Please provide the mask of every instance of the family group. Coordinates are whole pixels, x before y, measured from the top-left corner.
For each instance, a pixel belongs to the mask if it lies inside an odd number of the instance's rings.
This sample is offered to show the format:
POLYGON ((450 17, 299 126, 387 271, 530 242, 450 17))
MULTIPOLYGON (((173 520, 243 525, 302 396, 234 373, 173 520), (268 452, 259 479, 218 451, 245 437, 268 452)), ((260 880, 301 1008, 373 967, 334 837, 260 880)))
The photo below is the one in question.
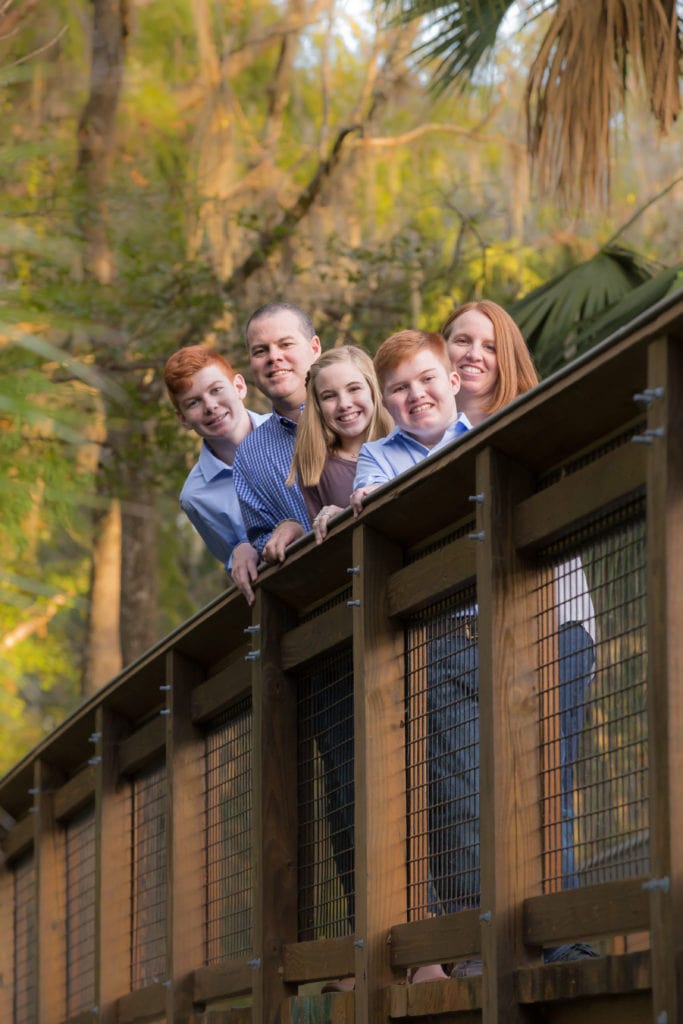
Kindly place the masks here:
MULTIPOLYGON (((180 493, 181 506, 209 548, 251 605, 260 564, 283 563, 290 545, 309 530, 323 544, 331 518, 350 506, 357 517, 370 493, 443 448, 539 382, 533 361, 517 325, 498 304, 484 300, 457 307, 437 332, 409 329, 391 335, 380 344, 373 361, 361 348, 343 345, 323 352, 309 314, 288 302, 273 302, 256 309, 246 324, 247 357, 254 383, 272 405, 272 414, 256 414, 245 407, 247 383, 217 351, 200 345, 185 346, 170 357, 164 371, 165 383, 180 423, 203 439, 199 456, 180 493)), ((456 620, 450 635, 435 641, 429 654, 428 693, 429 734, 430 872, 436 912, 450 912, 466 906, 465 892, 478 893, 479 837, 478 664, 476 630, 464 642, 456 620)), ((557 571, 558 590, 569 585, 570 594, 558 594, 558 667, 561 709, 562 869, 564 888, 577 884, 574 856, 574 774, 586 692, 595 671, 595 616, 578 558, 557 571)), ((589 945, 577 943, 545 951, 546 961, 597 955, 589 945)), ((413 982, 447 977, 442 965, 427 965, 413 973, 413 982)), ((456 965, 456 973, 480 971, 480 962, 456 965)), ((468 621, 476 620, 477 608, 468 609, 468 621)))

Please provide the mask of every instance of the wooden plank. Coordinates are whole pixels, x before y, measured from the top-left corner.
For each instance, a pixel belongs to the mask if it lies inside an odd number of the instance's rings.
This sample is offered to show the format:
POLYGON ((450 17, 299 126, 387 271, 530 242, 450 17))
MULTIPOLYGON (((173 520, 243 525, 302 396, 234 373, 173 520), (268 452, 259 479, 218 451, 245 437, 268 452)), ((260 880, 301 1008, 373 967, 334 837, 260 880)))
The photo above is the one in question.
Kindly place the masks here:
POLYGON ((216 717, 248 694, 251 684, 251 667, 249 662, 244 660, 251 646, 245 644, 229 662, 217 672, 196 686, 192 693, 191 706, 191 717, 195 724, 207 722, 216 717))
POLYGON ((352 610, 344 602, 334 606, 325 612, 286 632, 282 639, 282 669, 289 670, 298 667, 347 640, 351 637, 353 621, 352 610))
POLYGON ((350 976, 354 974, 354 949, 351 937, 338 938, 301 942, 284 946, 284 976, 286 981, 300 983, 350 976))
POLYGON ((0 855, 0 934, 3 938, 0 944, 0 1021, 12 1022, 14 1011, 14 954, 16 945, 14 931, 15 906, 14 893, 14 875, 6 858, 0 855))
POLYGON ((390 615, 403 616, 420 609, 450 594, 474 577, 476 570, 476 547, 472 540, 465 536, 457 539, 392 574, 388 581, 388 601, 390 615))
POLYGON ((317 994, 311 995, 306 994, 288 999, 283 1005, 278 1024, 302 1024, 302 1022, 315 1022, 315 1024, 354 1024, 354 993, 333 993, 321 995, 317 994))
POLYGON ((149 1018, 156 1019, 165 1015, 166 1007, 166 994, 167 990, 163 983, 156 983, 122 996, 118 999, 116 1009, 116 1018, 117 1024, 136 1024, 149 1018))
MULTIPOLYGON (((524 1004, 548 1003, 591 996, 622 994, 649 990, 651 986, 651 959, 649 951, 614 956, 608 956, 585 960, 520 969, 516 974, 515 984, 519 1001, 524 1004)), ((608 1019, 617 1019, 611 1015, 608 1019)))
POLYGON ((432 1020, 437 1017, 444 1017, 447 1024, 481 1024, 482 990, 482 977, 474 977, 466 979, 450 979, 404 986, 393 985, 388 994, 388 1016, 392 1019, 432 1020))
POLYGON ((94 766, 87 766, 60 787, 54 795, 54 808, 56 820, 61 821, 73 816, 94 800, 96 781, 96 775, 94 766))
POLYGON ((292 623, 293 613, 262 587, 258 590, 253 610, 254 622, 261 624, 258 640, 259 657, 252 662, 254 798, 253 805, 254 895, 253 930, 254 957, 261 965, 253 971, 253 1019, 260 1024, 276 1024, 283 1001, 294 992, 283 976, 284 946, 297 940, 297 720, 295 682, 282 671, 280 660, 280 643, 282 635, 292 623))
POLYGON ((595 996, 586 998, 573 999, 543 1005, 544 1020, 557 1024, 653 1024, 651 992, 635 992, 624 995, 595 996))
POLYGON ((5 836, 0 847, 6 861, 10 862, 18 857, 31 847, 34 841, 34 827, 35 823, 32 814, 28 814, 19 820, 9 833, 5 836))
POLYGON ((512 509, 530 490, 531 480, 528 472, 489 448, 480 453, 477 462, 477 492, 485 496, 477 511, 477 528, 483 535, 477 551, 477 590, 479 616, 480 803, 482 950, 484 964, 483 1021, 504 1021, 509 1024, 525 1019, 516 999, 513 982, 513 970, 530 959, 531 953, 523 944, 522 911, 524 897, 540 889, 541 854, 540 839, 541 830, 538 767, 538 702, 534 650, 532 592, 533 568, 519 559, 514 542, 512 509))
POLYGON ((481 928, 479 917, 479 910, 465 910, 457 913, 399 925, 391 928, 391 962, 394 969, 404 969, 422 964, 443 963, 480 954, 481 928))
POLYGON ((593 885, 529 898, 524 901, 524 941, 530 945, 551 945, 585 936, 592 937, 617 935, 649 929, 649 896, 643 889, 643 879, 638 878, 593 885))
POLYGON ((59 1024, 66 1016, 66 977, 65 882, 64 847, 54 813, 54 791, 63 781, 62 774, 39 758, 34 764, 35 845, 37 932, 37 1024, 59 1024))
POLYGON ((132 811, 130 785, 125 778, 120 780, 119 749, 130 729, 130 724, 105 706, 98 709, 93 755, 98 759, 97 770, 95 812, 96 829, 95 937, 96 1002, 99 1008, 99 1024, 118 1024, 117 999, 129 991, 131 975, 131 817, 132 811))
POLYGON ((601 509, 606 509, 621 501, 626 496, 644 487, 646 471, 646 451, 644 446, 628 443, 610 451, 594 461, 564 477, 554 484, 520 502, 514 513, 514 535, 516 547, 521 548, 546 544, 570 525, 601 509))
POLYGON ((151 720, 121 741, 118 761, 121 774, 126 775, 133 775, 146 766, 152 759, 163 751, 166 738, 166 728, 163 716, 156 714, 151 720))
POLYGON ((192 975, 193 995, 194 1004, 200 1005, 208 1002, 244 994, 251 991, 254 974, 254 967, 249 965, 246 960, 240 960, 218 967, 202 967, 195 970, 192 975))
POLYGON ((387 596, 387 579, 401 566, 401 549, 364 525, 354 532, 353 564, 361 569, 353 581, 353 599, 360 602, 354 609, 355 818, 357 835, 355 868, 356 897, 355 1024, 376 1024, 387 1017, 383 992, 394 979, 386 939, 392 925, 403 923, 407 915, 406 867, 406 824, 403 629, 390 617, 387 596))
POLYGON ((175 651, 167 653, 167 707, 170 713, 166 717, 167 786, 166 797, 167 887, 167 977, 172 980, 172 986, 167 990, 168 1000, 167 1011, 169 1024, 186 1021, 193 1010, 193 968, 204 959, 204 915, 206 904, 205 874, 200 868, 205 858, 206 827, 204 809, 204 746, 202 733, 192 722, 191 712, 194 686, 203 679, 203 668, 175 651))
POLYGON ((683 789, 683 591, 683 338, 680 332, 676 338, 663 338, 649 346, 648 387, 664 389, 662 398, 655 400, 648 411, 648 429, 664 431, 648 448, 647 513, 648 706, 650 809, 650 866, 655 885, 650 892, 650 916, 653 980, 653 1009, 656 1020, 666 1014, 669 1022, 680 1020, 683 1013, 683 789))

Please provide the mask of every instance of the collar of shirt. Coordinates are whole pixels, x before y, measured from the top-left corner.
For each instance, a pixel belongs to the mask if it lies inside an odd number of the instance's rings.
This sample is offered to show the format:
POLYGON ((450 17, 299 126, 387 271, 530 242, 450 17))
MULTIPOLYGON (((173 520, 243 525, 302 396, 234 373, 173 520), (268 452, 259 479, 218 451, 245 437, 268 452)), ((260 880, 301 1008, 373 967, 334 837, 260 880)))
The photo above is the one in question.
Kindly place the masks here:
MULTIPOLYGON (((216 456, 207 443, 206 439, 204 439, 201 446, 198 461, 198 465, 201 472, 207 482, 211 481, 223 473, 232 476, 233 470, 233 465, 225 462, 216 456)), ((252 426, 252 431, 261 424, 270 418, 270 414, 258 414, 251 411, 247 410, 252 426)))
POLYGON ((454 422, 447 427, 439 441, 430 449, 400 427, 396 427, 385 437, 378 442, 382 445, 389 445, 400 439, 410 446, 416 448, 420 451, 428 454, 440 448, 461 435, 471 428, 471 424, 464 413, 460 413, 454 422))
MULTIPOLYGON (((273 416, 277 418, 281 425, 289 431, 296 432, 298 426, 298 422, 277 412, 274 406, 273 408, 273 416)), ((304 403, 302 403, 299 408, 300 414, 304 408, 304 403)))

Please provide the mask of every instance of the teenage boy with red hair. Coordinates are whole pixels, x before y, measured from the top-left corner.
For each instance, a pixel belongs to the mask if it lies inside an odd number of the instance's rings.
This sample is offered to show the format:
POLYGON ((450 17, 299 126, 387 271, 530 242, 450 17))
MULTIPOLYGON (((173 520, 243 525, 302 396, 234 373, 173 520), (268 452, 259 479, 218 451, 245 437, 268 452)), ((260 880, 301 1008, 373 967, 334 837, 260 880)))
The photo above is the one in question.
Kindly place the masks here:
POLYGON ((246 410, 244 402, 248 388, 242 375, 234 371, 228 361, 218 353, 204 346, 192 345, 179 349, 167 361, 164 371, 164 381, 179 421, 187 429, 192 430, 203 440, 198 461, 189 473, 180 495, 180 505, 214 556, 224 564, 226 571, 251 605, 254 597, 251 584, 257 577, 258 554, 248 540, 234 485, 233 466, 236 450, 241 441, 270 416, 246 410))

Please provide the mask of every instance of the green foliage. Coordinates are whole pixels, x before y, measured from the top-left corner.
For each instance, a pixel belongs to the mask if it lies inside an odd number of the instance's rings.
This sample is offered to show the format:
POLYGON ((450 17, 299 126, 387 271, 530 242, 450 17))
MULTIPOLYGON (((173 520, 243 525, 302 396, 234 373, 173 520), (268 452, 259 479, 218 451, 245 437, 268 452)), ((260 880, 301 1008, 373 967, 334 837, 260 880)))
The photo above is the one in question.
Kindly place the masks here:
POLYGON ((606 246, 590 259, 578 264, 539 287, 508 308, 518 323, 533 353, 540 373, 545 375, 639 315, 669 292, 678 275, 675 267, 657 271, 651 264, 636 253, 618 246, 606 246))

